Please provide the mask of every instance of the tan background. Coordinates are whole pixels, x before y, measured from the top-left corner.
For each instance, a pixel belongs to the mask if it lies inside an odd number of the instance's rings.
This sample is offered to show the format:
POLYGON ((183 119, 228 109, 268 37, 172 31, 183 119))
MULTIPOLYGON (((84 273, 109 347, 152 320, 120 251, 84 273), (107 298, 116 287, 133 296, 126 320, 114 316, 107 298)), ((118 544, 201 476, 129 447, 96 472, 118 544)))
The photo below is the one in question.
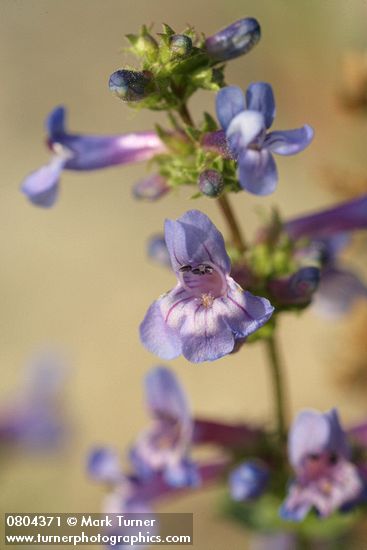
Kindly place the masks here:
MULTIPOLYGON (((264 33, 261 42, 251 54, 231 63, 227 81, 244 87, 254 80, 267 80, 274 85, 278 110, 276 129, 295 127, 307 122, 317 130, 314 143, 304 154, 291 158, 277 158, 281 177, 278 193, 262 200, 244 193, 237 196, 234 205, 248 235, 256 226, 255 208, 279 204, 286 217, 339 200, 322 186, 321 168, 328 166, 359 170, 364 168, 367 131, 366 120, 357 120, 339 112, 334 99, 339 82, 340 56, 347 47, 365 48, 366 1, 360 0, 264 0, 160 1, 136 0, 0 0, 1 131, 0 230, 1 286, 0 335, 1 395, 3 399, 14 388, 27 357, 47 344, 60 346, 70 356, 69 408, 77 426, 74 439, 63 455, 51 458, 15 455, 2 462, 0 474, 2 509, 8 511, 99 511, 103 490, 88 481, 84 471, 86 452, 94 443, 112 443, 123 450, 146 422, 141 389, 142 376, 158 361, 140 346, 137 328, 150 301, 173 285, 173 274, 147 262, 144 247, 148 235, 161 230, 164 217, 176 217, 192 206, 185 192, 167 197, 155 205, 135 203, 131 196, 131 184, 145 174, 144 165, 89 173, 63 173, 61 199, 50 212, 32 207, 17 190, 24 175, 47 160, 43 127, 44 116, 57 104, 67 105, 71 130, 95 133, 119 133, 152 128, 155 119, 164 124, 164 114, 134 113, 110 95, 107 86, 109 74, 123 65, 126 59, 119 51, 125 33, 137 31, 141 23, 166 22, 179 31, 189 22, 209 34, 247 14, 259 18, 264 33)), ((305 406, 325 409, 337 404, 345 420, 357 419, 367 411, 364 399, 353 399, 334 383, 341 343, 351 319, 330 325, 310 312, 301 317, 285 317, 281 324, 281 339, 287 365, 292 411, 305 406)), ((196 413, 237 420, 271 421, 270 393, 262 347, 256 344, 237 355, 211 364, 191 365, 181 358, 171 363, 189 394, 196 413)), ((246 548, 245 535, 238 527, 216 519, 218 506, 213 491, 176 501, 169 509, 195 512, 196 549, 246 548)), ((214 95, 202 92, 192 103, 193 114, 213 108, 214 95)), ((205 211, 221 229, 225 229, 213 202, 201 200, 194 204, 205 211)))

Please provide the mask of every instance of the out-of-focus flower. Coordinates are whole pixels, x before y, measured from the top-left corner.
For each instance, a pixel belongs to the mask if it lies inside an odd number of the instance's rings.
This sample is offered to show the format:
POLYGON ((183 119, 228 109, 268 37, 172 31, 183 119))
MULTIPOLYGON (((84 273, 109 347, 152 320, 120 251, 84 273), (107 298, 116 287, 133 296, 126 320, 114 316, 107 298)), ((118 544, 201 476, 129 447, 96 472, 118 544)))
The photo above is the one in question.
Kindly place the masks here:
POLYGON ((299 249, 298 254, 304 264, 308 261, 317 263, 320 267, 320 283, 314 298, 314 302, 319 312, 328 317, 337 317, 349 311, 356 301, 361 298, 367 299, 367 287, 358 276, 340 265, 339 254, 349 242, 349 232, 367 228, 367 196, 363 195, 357 199, 343 203, 335 207, 306 216, 294 219, 284 224, 284 229, 294 241, 306 240, 306 244, 299 249))
POLYGON ((148 242, 147 247, 147 252, 149 257, 156 262, 161 265, 166 267, 170 267, 170 258, 167 247, 165 241, 164 235, 159 234, 151 236, 148 242))
POLYGON ((189 458, 189 454, 193 435, 193 422, 190 409, 184 392, 173 372, 164 367, 156 367, 147 374, 145 381, 145 389, 147 405, 154 421, 152 427, 143 432, 136 442, 131 451, 131 456, 137 472, 143 477, 150 477, 155 472, 162 472, 165 480, 171 485, 178 487, 196 485, 199 481, 195 465, 189 458))
POLYGON ((0 445, 15 446, 20 446, 29 450, 39 450, 56 448, 64 441, 67 431, 67 423, 63 408, 63 401, 65 382, 65 368, 58 357, 49 353, 40 356, 29 365, 26 371, 21 386, 10 400, 0 405, 0 445))
POLYGON ((80 171, 101 169, 111 166, 148 160, 167 149, 154 131, 126 134, 111 136, 92 136, 68 133, 65 128, 65 108, 57 107, 50 114, 46 122, 46 127, 48 134, 48 143, 53 155, 49 163, 27 176, 22 184, 21 189, 33 204, 43 207, 51 207, 56 201, 59 191, 59 182, 61 174, 64 169, 80 171))
POLYGON ((340 424, 337 411, 334 409, 326 413, 309 410, 303 411, 297 416, 290 430, 288 445, 289 460, 295 471, 297 477, 290 485, 287 497, 281 509, 281 515, 285 520, 301 521, 312 508, 316 509, 320 516, 325 517, 330 515, 335 511, 357 501, 363 494, 363 483, 356 466, 349 459, 349 449, 345 433, 340 424))
POLYGON ((290 237, 295 240, 303 237, 319 239, 332 236, 339 233, 367 228, 367 195, 363 195, 350 201, 344 202, 333 207, 290 220, 284 224, 284 228, 290 237))
POLYGON ((88 458, 87 469, 88 473, 94 480, 109 483, 115 483, 119 481, 121 477, 121 468, 119 456, 115 450, 109 447, 99 447, 91 451, 88 458))
POLYGON ((142 72, 122 69, 116 71, 110 76, 109 83, 109 87, 112 93, 120 99, 127 102, 136 102, 141 100, 148 96, 150 87, 151 89, 152 79, 152 74, 147 71, 142 72))
POLYGON ((213 35, 207 38, 205 42, 205 50, 212 59, 219 62, 230 60, 247 53, 255 46, 260 39, 261 35, 261 29, 257 20, 253 18, 244 18, 235 22, 213 35))
MULTIPOLYGON (((238 162, 239 180, 242 187, 252 193, 259 195, 266 195, 272 193, 276 188, 278 177, 276 166, 272 153, 283 155, 293 155, 305 149, 310 143, 313 137, 313 130, 308 124, 298 129, 281 131, 267 132, 273 122, 275 114, 275 103, 272 89, 269 84, 262 82, 250 84, 245 96, 239 87, 231 86, 222 88, 217 95, 216 106, 217 116, 222 126, 233 158, 238 162)), ((215 141, 220 142, 218 135, 215 141)))
POLYGON ((153 202, 159 199, 167 193, 170 189, 166 181, 163 177, 158 174, 153 174, 142 180, 133 185, 133 195, 136 199, 149 201, 153 202))
POLYGON ((299 305, 308 304, 311 300, 319 284, 320 278, 320 268, 310 266, 310 267, 301 268, 290 276, 276 279, 271 279, 268 284, 268 287, 276 303, 284 306, 291 305, 299 305))
POLYGON ((246 461, 238 466, 231 472, 229 480, 231 498, 236 501, 243 501, 256 499, 264 493, 269 481, 269 471, 266 465, 258 461, 246 461))
POLYGON ((186 213, 176 221, 167 220, 165 226, 165 236, 172 267, 178 279, 177 286, 154 302, 149 309, 140 327, 141 340, 147 349, 164 359, 172 359, 182 354, 193 363, 215 360, 233 351, 237 339, 243 339, 264 325, 272 315, 274 309, 267 299, 255 296, 241 288, 229 275, 231 266, 222 235, 206 215, 195 209, 186 213))

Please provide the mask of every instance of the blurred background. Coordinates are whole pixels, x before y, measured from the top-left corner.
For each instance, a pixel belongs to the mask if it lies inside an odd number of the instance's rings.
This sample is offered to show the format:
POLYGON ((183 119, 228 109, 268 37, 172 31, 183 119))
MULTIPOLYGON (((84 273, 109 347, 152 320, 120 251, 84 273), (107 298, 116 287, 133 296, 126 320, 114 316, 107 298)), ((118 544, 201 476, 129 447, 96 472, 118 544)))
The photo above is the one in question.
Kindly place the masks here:
MULTIPOLYGON (((252 52, 229 63, 226 82, 245 87, 252 81, 265 80, 273 85, 277 102, 276 129, 299 127, 306 122, 315 128, 316 136, 312 145, 299 156, 277 159, 280 173, 279 191, 265 199, 241 193, 232 202, 247 234, 251 236, 261 221, 259 209, 278 205, 285 218, 335 203, 353 193, 353 173, 367 180, 366 119, 344 110, 337 99, 342 85, 342 58, 346 51, 366 49, 366 0, 310 0, 301 3, 288 0, 221 0, 152 1, 144 0, 0 0, 1 117, 0 240, 1 271, 0 346, 0 403, 6 403, 22 382, 24 367, 37 352, 54 347, 62 351, 68 365, 65 408, 72 427, 70 439, 57 451, 48 454, 16 450, 0 455, 1 511, 99 512, 103 490, 85 477, 87 451, 95 444, 113 444, 123 452, 148 420, 143 402, 142 380, 148 369, 158 361, 140 345, 137 329, 150 302, 174 284, 174 275, 147 260, 145 252, 147 237, 162 230, 164 217, 176 218, 193 205, 187 192, 172 193, 154 205, 135 202, 131 194, 132 184, 147 173, 144 165, 84 173, 63 172, 60 199, 52 210, 35 209, 18 190, 24 176, 48 160, 43 120, 53 107, 62 103, 68 109, 68 128, 82 133, 110 134, 151 129, 156 121, 164 125, 164 114, 133 111, 110 95, 107 84, 110 73, 133 61, 121 52, 125 34, 138 31, 142 23, 154 23, 157 33, 163 21, 179 32, 189 23, 209 35, 240 18, 251 15, 261 21, 262 40, 252 52)), ((366 356, 365 333, 367 306, 361 302, 350 315, 337 322, 326 322, 309 309, 302 317, 283 316, 280 336, 289 382, 292 415, 301 407, 339 408, 345 424, 366 416, 366 356), (357 391, 353 382, 354 356, 359 360, 357 391)), ((200 415, 237 421, 271 422, 271 406, 264 351, 258 344, 212 364, 191 365, 181 358, 170 363, 189 394, 193 410, 200 415)), ((217 491, 212 489, 169 503, 169 511, 194 511, 196 549, 248 548, 247 536, 241 528, 219 517, 217 491)), ((202 91, 189 105, 195 117, 205 109, 214 114, 214 94, 202 91)), ((220 229, 226 230, 215 203, 201 198, 194 205, 208 214, 220 229)), ((363 260, 353 259, 357 267, 363 270, 363 260)))

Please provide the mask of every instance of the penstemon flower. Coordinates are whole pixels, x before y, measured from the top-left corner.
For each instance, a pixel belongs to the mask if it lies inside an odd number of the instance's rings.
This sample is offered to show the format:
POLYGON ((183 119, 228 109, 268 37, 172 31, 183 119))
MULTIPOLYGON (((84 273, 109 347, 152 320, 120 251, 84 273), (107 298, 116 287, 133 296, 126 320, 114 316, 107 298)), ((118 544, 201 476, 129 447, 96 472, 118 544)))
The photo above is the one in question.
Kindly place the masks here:
POLYGON ((186 396, 173 372, 166 367, 156 367, 147 374, 145 381, 145 388, 147 405, 154 421, 152 427, 143 432, 133 447, 130 455, 136 469, 143 478, 150 478, 154 472, 161 472, 168 484, 178 487, 196 485, 199 481, 195 465, 190 459, 189 455, 193 434, 193 422, 186 396))
POLYGON ((298 521, 304 519, 311 509, 315 508, 322 517, 328 516, 336 510, 357 501, 363 494, 364 485, 357 468, 349 459, 350 452, 345 433, 341 427, 337 411, 333 409, 326 413, 309 410, 299 413, 292 426, 289 434, 288 447, 289 459, 296 473, 296 479, 290 486, 287 497, 281 509, 281 515, 284 519, 298 521))
POLYGON ((367 285, 355 274, 340 264, 339 256, 349 241, 349 232, 367 228, 367 195, 361 197, 326 210, 290 220, 284 224, 284 229, 295 242, 306 243, 296 252, 301 262, 316 261, 320 267, 320 283, 314 298, 314 302, 318 311, 328 317, 337 317, 349 311, 356 301, 361 298, 367 299, 367 285))
POLYGON ((179 281, 175 288, 162 296, 151 305, 140 327, 141 340, 147 349, 164 359, 172 359, 182 354, 191 362, 213 361, 232 352, 238 339, 242 340, 265 324, 271 316, 274 309, 267 299, 255 296, 244 290, 229 276, 231 265, 225 247, 223 237, 206 215, 196 210, 191 210, 176 221, 167 220, 165 226, 165 236, 172 267, 179 281))
POLYGON ((260 39, 261 35, 261 31, 260 26, 257 20, 253 18, 244 18, 233 23, 205 40, 205 49, 209 56, 216 61, 226 61, 237 57, 247 53, 255 46, 260 39))
MULTIPOLYGON (((258 195, 268 195, 275 190, 278 179, 277 169, 272 154, 293 155, 305 149, 313 139, 313 130, 310 126, 306 125, 298 129, 266 133, 272 124, 275 116, 275 103, 272 88, 268 83, 258 82, 250 85, 247 90, 245 96, 239 87, 231 86, 224 87, 218 92, 216 103, 217 116, 225 133, 227 144, 232 156, 238 163, 238 174, 240 183, 243 189, 258 195)), ((221 148, 227 157, 227 149, 222 147, 220 134, 217 133, 212 147, 221 150, 221 148)), ((210 144, 210 137, 205 137, 205 143, 210 144)))
POLYGON ((53 154, 50 162, 25 178, 21 186, 21 190, 34 205, 42 207, 51 207, 56 202, 59 192, 59 182, 61 174, 64 169, 79 171, 100 169, 110 166, 119 165, 148 160, 167 149, 154 131, 108 136, 93 136, 68 133, 65 127, 65 110, 62 106, 53 110, 47 118, 46 125, 48 136, 48 144, 53 154))

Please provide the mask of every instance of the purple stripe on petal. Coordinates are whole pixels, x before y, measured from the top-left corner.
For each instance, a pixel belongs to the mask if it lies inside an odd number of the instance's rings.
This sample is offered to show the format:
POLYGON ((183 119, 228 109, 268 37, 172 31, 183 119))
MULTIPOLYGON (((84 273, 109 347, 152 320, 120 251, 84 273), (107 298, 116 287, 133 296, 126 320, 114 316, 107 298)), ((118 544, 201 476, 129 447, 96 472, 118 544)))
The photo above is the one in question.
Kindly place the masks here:
POLYGON ((268 83, 262 82, 251 83, 246 92, 246 97, 247 109, 257 111, 263 114, 265 122, 265 127, 268 128, 272 125, 275 115, 275 102, 272 87, 268 83))
POLYGON ((272 193, 276 188, 278 180, 278 176, 276 166, 273 158, 270 152, 265 149, 259 150, 246 149, 241 155, 239 159, 239 178, 241 186, 248 191, 254 194, 264 196, 272 193))
POLYGON ((311 142, 315 133, 310 125, 306 125, 301 128, 297 129, 281 131, 275 131, 268 134, 264 141, 264 146, 272 152, 281 155, 293 155, 298 153, 305 149, 311 142))

